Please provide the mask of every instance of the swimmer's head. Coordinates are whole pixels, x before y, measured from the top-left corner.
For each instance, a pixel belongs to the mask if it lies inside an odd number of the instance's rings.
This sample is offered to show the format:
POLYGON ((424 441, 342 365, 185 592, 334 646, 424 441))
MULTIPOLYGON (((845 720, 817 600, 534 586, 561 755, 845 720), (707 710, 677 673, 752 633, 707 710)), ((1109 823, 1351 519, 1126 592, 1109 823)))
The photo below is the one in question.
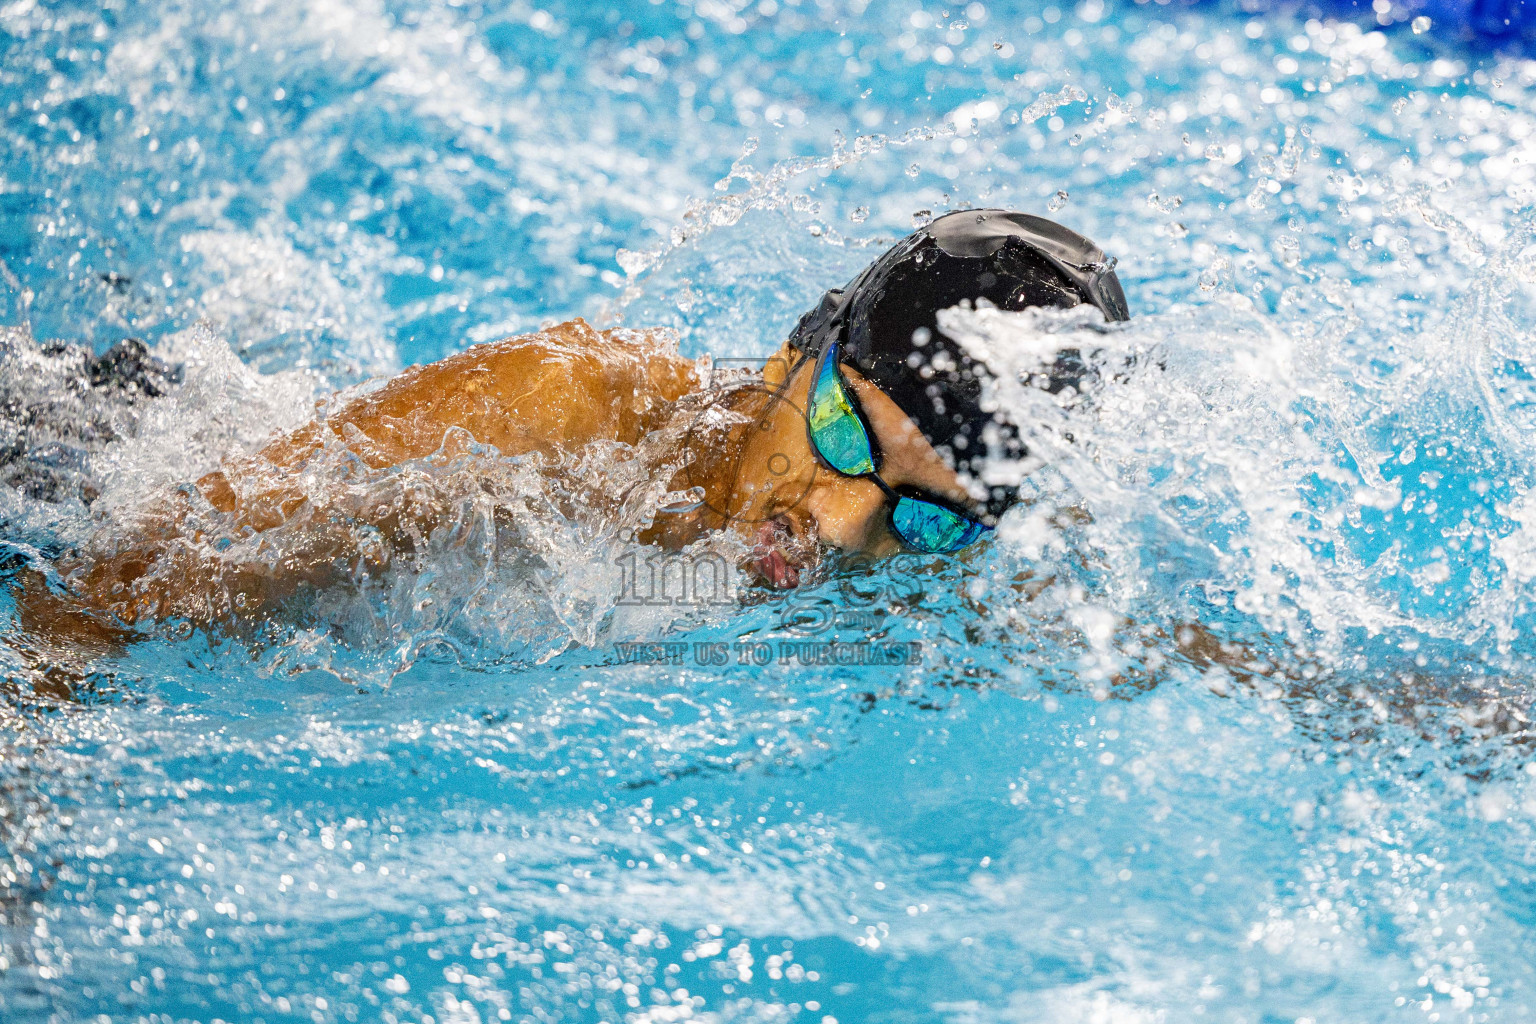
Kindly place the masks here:
MULTIPOLYGON (((1017 486, 981 483, 981 471, 987 458, 1017 459, 1025 454, 1016 427, 998 412, 983 408, 983 384, 990 371, 938 328, 938 311, 982 299, 1001 309, 1015 311, 1031 307, 1067 308, 1089 302, 1111 322, 1128 319, 1127 304, 1110 259, 1088 239, 1045 218, 997 209, 951 212, 901 241, 842 288, 827 292, 817 307, 803 316, 787 341, 801 357, 815 358, 836 344, 839 362, 854 369, 896 404, 967 487, 989 524, 1017 499, 1017 486)), ((1076 360, 1064 360, 1052 372, 1052 390, 1075 381, 1076 360)))
MULTIPOLYGON (((1086 239, 1045 219, 996 209, 951 213, 898 243, 843 288, 830 291, 799 323, 763 376, 777 398, 760 411, 737 465, 728 517, 751 536, 754 563, 774 586, 794 586, 823 546, 878 556, 901 549, 938 552, 956 551, 982 536, 1017 497, 1017 487, 982 483, 985 460, 1024 455, 1016 427, 983 404, 983 385, 990 371, 938 328, 938 311, 982 299, 1003 310, 1093 304, 1110 320, 1127 319, 1124 296, 1106 255, 1086 239)), ((1070 381, 1071 367, 1057 364, 1058 385, 1070 381)))

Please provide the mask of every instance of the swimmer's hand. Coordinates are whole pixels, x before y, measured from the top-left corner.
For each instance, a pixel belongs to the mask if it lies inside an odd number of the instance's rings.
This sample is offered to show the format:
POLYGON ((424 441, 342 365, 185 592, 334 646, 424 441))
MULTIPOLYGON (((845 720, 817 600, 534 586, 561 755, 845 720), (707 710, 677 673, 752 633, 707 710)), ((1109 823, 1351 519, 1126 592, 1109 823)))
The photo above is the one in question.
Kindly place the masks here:
POLYGON ((16 609, 21 631, 8 633, 1 639, 20 660, 25 669, 14 675, 7 673, 2 680, 5 693, 14 700, 51 704, 78 701, 84 689, 90 686, 90 668, 94 659, 119 655, 132 636, 84 608, 74 599, 54 593, 42 572, 26 568, 14 578, 16 609))
POLYGON ((15 597, 17 617, 25 635, 37 642, 30 650, 41 656, 71 662, 120 653, 128 633, 104 617, 82 608, 78 602, 54 592, 49 586, 43 573, 29 569, 19 574, 15 597))

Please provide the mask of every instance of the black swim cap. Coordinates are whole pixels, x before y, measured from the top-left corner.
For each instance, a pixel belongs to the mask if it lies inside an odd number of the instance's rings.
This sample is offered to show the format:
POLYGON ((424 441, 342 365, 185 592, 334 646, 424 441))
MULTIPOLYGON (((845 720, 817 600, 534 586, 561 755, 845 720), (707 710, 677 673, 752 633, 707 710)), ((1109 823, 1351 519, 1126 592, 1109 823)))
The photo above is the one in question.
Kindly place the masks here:
MULTIPOLYGON (((951 212, 901 241, 841 289, 828 291, 818 306, 803 316, 788 341, 805 357, 816 358, 831 342, 840 344, 840 360, 855 367, 898 405, 953 468, 975 488, 991 442, 1005 459, 1023 457, 1025 450, 1016 428, 997 413, 982 408, 982 381, 989 371, 937 328, 937 312, 964 302, 985 299, 1000 309, 1017 311, 1030 307, 1069 308, 1087 301, 1100 309, 1109 322, 1129 319, 1125 298, 1109 258, 1088 239, 1044 218, 996 209, 951 212)), ((993 485, 980 505, 991 522, 1016 500, 1017 487, 993 485)), ((1051 372, 1053 391, 1076 381, 1082 370, 1075 353, 1067 353, 1051 372)))

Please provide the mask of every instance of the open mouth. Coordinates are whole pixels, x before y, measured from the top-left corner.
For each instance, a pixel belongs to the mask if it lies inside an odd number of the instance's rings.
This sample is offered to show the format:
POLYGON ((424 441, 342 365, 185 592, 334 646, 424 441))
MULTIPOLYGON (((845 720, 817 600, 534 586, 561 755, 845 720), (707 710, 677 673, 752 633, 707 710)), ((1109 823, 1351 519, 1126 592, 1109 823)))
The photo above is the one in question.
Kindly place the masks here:
POLYGON ((802 524, 782 514, 760 524, 749 557, 750 564, 767 584, 776 589, 789 589, 799 586, 803 576, 807 575, 819 561, 819 549, 814 522, 802 524))

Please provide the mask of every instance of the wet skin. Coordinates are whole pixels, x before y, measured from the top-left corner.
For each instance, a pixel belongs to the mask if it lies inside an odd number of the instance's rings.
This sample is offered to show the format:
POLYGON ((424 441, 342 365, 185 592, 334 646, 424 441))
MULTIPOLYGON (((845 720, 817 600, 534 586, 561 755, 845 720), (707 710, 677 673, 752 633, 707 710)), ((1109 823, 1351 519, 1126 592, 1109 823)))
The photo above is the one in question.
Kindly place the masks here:
MULTIPOLYGON (((807 437, 804 419, 811 369, 787 344, 764 368, 761 385, 722 395, 704 394, 699 364, 681 357, 664 333, 620 330, 598 332, 579 319, 528 336, 480 345, 431 365, 415 367, 248 456, 230 458, 195 486, 151 500, 132 538, 58 566, 72 593, 63 600, 34 578, 17 602, 27 631, 95 649, 115 631, 87 609, 129 624, 176 618, 199 624, 254 620, 301 585, 330 586, 346 579, 337 567, 357 563, 353 525, 363 521, 377 528, 389 553, 414 550, 445 514, 427 497, 405 493, 394 503, 353 505, 345 481, 335 481, 318 496, 303 473, 316 453, 340 443, 371 468, 392 467, 474 441, 493 445, 505 456, 536 454, 551 462, 596 440, 634 444, 713 403, 724 404, 742 427, 725 439, 680 431, 685 467, 672 481, 674 489, 701 488, 706 501, 690 511, 660 515, 640 541, 677 548, 713 530, 732 529, 750 547, 749 564, 773 587, 793 587, 828 547, 879 558, 900 549, 889 529, 886 497, 874 482, 841 476, 819 464, 807 437), (227 532, 254 536, 304 517, 304 541, 278 564, 241 565, 212 556, 196 526, 198 498, 228 518, 227 532)), ((894 486, 913 485, 957 501, 967 496, 961 484, 896 405, 849 367, 846 376, 877 438, 883 477, 894 486)))

